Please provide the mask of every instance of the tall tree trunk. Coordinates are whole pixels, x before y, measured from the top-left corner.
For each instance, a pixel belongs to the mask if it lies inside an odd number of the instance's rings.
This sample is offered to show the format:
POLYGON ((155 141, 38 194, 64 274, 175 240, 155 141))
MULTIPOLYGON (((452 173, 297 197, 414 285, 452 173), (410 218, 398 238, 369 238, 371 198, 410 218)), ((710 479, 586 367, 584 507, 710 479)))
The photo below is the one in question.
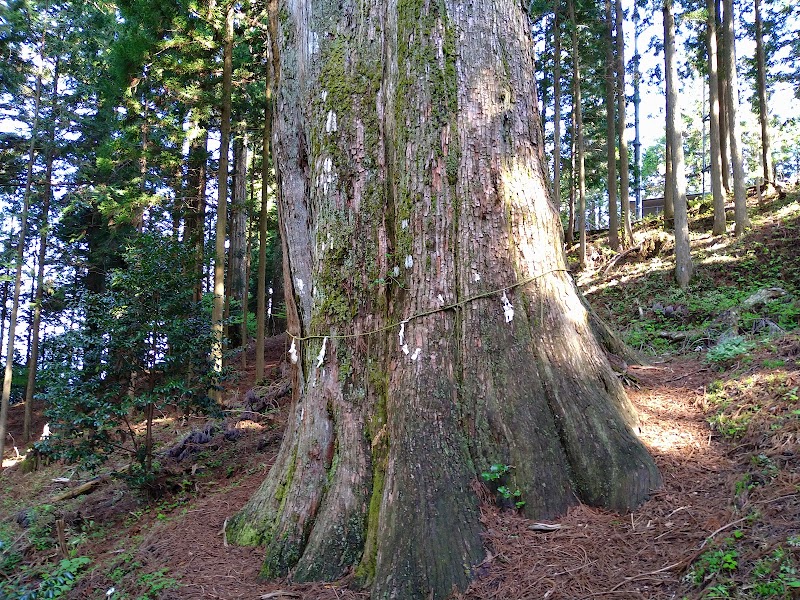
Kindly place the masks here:
POLYGON ((626 103, 625 83, 624 18, 621 0, 615 0, 616 26, 616 46, 617 96, 618 106, 617 111, 619 143, 620 179, 620 203, 622 210, 624 245, 633 246, 633 237, 631 223, 629 189, 629 153, 626 132, 626 103))
POLYGON ((530 32, 523 8, 512 0, 389 4, 371 0, 357 6, 316 1, 291 4, 280 26, 282 75, 276 98, 275 155, 283 189, 278 201, 286 249, 286 301, 295 358, 293 404, 284 443, 264 485, 228 524, 228 540, 267 546, 262 574, 305 580, 338 578, 352 568, 376 598, 444 598, 468 583, 471 568, 485 559, 475 487, 492 464, 514 465, 507 484, 520 490, 528 517, 555 516, 580 499, 590 504, 626 510, 641 501, 660 480, 652 461, 631 430, 636 417, 590 328, 588 316, 564 262, 561 226, 551 200, 535 93, 530 32))
POLYGON ((0 400, 0 468, 1 468, 5 447, 5 440, 7 433, 7 422, 10 403, 10 396, 13 373, 14 344, 19 307, 24 251, 27 240, 27 225, 32 184, 34 163, 36 158, 36 141, 38 135, 42 86, 42 78, 40 74, 36 80, 33 121, 31 127, 31 134, 22 212, 20 216, 20 229, 17 241, 17 250, 15 260, 15 274, 12 307, 8 329, 8 336, 2 393, 0 400))
POLYGON ((581 98, 580 53, 578 43, 577 21, 575 15, 574 0, 568 0, 567 4, 568 8, 572 37, 573 81, 573 104, 575 108, 575 123, 577 134, 576 140, 577 152, 578 186, 578 206, 579 230, 579 263, 582 269, 586 263, 586 190, 585 161, 584 156, 585 152, 583 126, 581 98))
POLYGON ((259 252, 257 282, 257 307, 256 358, 256 381, 264 379, 264 363, 266 312, 266 261, 267 239, 267 224, 269 208, 269 179, 271 155, 270 144, 272 133, 272 86, 267 82, 262 141, 261 202, 259 217, 259 252))
MULTIPOLYGON (((228 259, 228 275, 230 285, 228 291, 228 301, 232 306, 229 314, 246 320, 247 286, 246 276, 247 260, 247 163, 248 159, 246 129, 245 124, 240 124, 239 130, 233 142, 233 150, 234 166, 232 179, 233 185, 230 216, 228 259)), ((229 332, 231 348, 243 347, 247 342, 242 336, 240 327, 230 327, 229 332)))
POLYGON ((605 76, 606 98, 606 117, 607 183, 609 222, 609 245, 614 250, 619 250, 619 214, 617 200, 616 151, 616 86, 614 48, 613 36, 614 32, 613 16, 611 0, 605 0, 605 76))
POLYGON ((554 0, 554 50, 554 68, 553 72, 554 84, 554 105, 553 126, 554 148, 553 185, 553 199, 558 212, 561 208, 561 45, 560 0, 554 0))
POLYGON ((58 109, 59 60, 56 59, 53 78, 53 96, 51 106, 51 118, 53 122, 50 127, 50 132, 46 154, 46 162, 43 195, 41 210, 42 215, 40 226, 38 262, 33 304, 33 317, 30 329, 31 339, 26 388, 23 431, 23 441, 27 443, 30 439, 32 416, 39 352, 41 313, 43 297, 44 274, 49 224, 49 214, 52 191, 52 180, 55 151, 55 139, 56 125, 55 120, 58 109))
POLYGON ((566 234, 566 241, 571 244, 574 242, 575 214, 576 187, 577 183, 576 176, 576 117, 576 106, 573 101, 571 112, 570 154, 570 177, 569 200, 569 219, 566 234))
POLYGON ((708 17, 707 22, 707 44, 709 83, 709 120, 710 142, 710 161, 711 181, 714 215, 712 234, 716 236, 724 234, 726 230, 725 198, 723 189, 722 176, 721 142, 720 121, 719 96, 718 67, 716 21, 716 0, 707 0, 708 17))
MULTIPOLYGON (((212 352, 212 358, 214 369, 218 376, 222 374, 223 360, 224 328, 223 323, 225 296, 225 254, 229 158, 231 118, 232 65, 233 43, 233 22, 234 2, 230 0, 227 4, 223 40, 223 62, 222 105, 220 123, 220 142, 218 176, 218 198, 216 216, 216 230, 212 317, 212 330, 215 340, 212 352)), ((218 402, 221 400, 221 393, 215 389, 213 395, 218 402)))
POLYGON ((755 0, 754 4, 755 8, 756 65, 757 69, 757 83, 759 103, 759 118, 761 127, 762 157, 763 176, 765 183, 775 181, 771 149, 769 129, 769 114, 767 100, 766 65, 763 35, 763 25, 761 13, 761 0, 755 0))
MULTIPOLYGON (((2 294, 2 301, 0 313, 0 344, 5 338, 6 328, 6 321, 8 317, 8 301, 9 297, 11 280, 7 278, 10 273, 10 269, 3 269, 2 294)), ((13 247, 13 235, 9 234, 9 248, 13 247)))
MULTIPOLYGON (((665 175, 664 198, 664 206, 663 215, 664 229, 668 231, 672 230, 674 223, 674 198, 675 182, 673 165, 674 165, 672 146, 672 141, 668 135, 665 137, 665 175)), ((667 124, 671 119, 671 108, 669 104, 669 91, 667 97, 666 120, 667 124)), ((665 86, 669 89, 669 83, 665 86)))
POLYGON ((686 186, 682 137, 683 129, 679 101, 675 44, 675 24, 672 9, 672 0, 665 0, 663 7, 664 30, 665 74, 667 80, 668 102, 671 109, 667 111, 668 116, 667 127, 667 137, 670 141, 672 164, 675 240, 676 279, 682 290, 687 287, 692 275, 687 207, 686 186))
POLYGON ((203 292, 202 285, 205 256, 205 221, 207 169, 208 155, 207 147, 208 143, 208 132, 206 126, 194 119, 190 128, 190 139, 187 160, 187 174, 184 205, 186 209, 184 223, 184 241, 194 248, 194 290, 193 301, 199 304, 203 292))
POLYGON ((720 143, 720 152, 722 168, 722 183, 726 195, 731 193, 732 189, 730 173, 731 169, 728 118, 728 70, 725 58, 726 54, 726 45, 722 22, 721 0, 714 0, 715 4, 716 28, 718 57, 722 57, 718 62, 718 98, 720 107, 719 111, 720 143))
POLYGON ((741 125, 738 118, 739 98, 736 62, 733 0, 724 0, 724 27, 726 71, 728 76, 727 87, 727 110, 730 145, 730 154, 733 174, 734 194, 734 221, 735 225, 734 234, 741 235, 750 224, 747 212, 745 172, 741 148, 742 140, 741 125))

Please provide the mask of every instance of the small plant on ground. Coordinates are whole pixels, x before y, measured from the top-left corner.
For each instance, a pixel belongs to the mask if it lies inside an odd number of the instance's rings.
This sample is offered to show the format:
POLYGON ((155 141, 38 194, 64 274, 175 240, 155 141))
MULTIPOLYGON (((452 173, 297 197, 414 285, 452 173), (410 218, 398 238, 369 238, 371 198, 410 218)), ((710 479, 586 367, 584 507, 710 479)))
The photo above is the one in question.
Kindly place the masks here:
MULTIPOLYGON (((726 538, 719 548, 709 550, 703 553, 692 566, 687 575, 688 580, 695 585, 698 586, 714 578, 723 580, 738 569, 739 563, 739 554, 734 545, 736 541, 742 538, 744 534, 741 530, 735 530, 731 537, 726 538)), ((727 581, 719 581, 718 585, 726 586, 727 581)))
POLYGON ((155 600, 161 596, 160 592, 178 587, 179 585, 177 580, 166 576, 168 568, 162 568, 157 571, 150 573, 144 573, 138 576, 137 583, 145 589, 138 596, 140 600, 155 600))
MULTIPOLYGON (((0 598, 13 598, 17 600, 39 600, 60 598, 66 595, 75 585, 78 575, 92 561, 86 557, 76 557, 68 559, 63 559, 58 563, 52 566, 52 570, 42 573, 40 583, 36 586, 22 584, 19 579, 0 582, 0 598)), ((22 569, 19 575, 25 575, 29 569, 22 569)))
POLYGON ((753 590, 758 598, 789 598, 800 589, 800 579, 797 572, 797 567, 791 553, 780 545, 768 556, 757 561, 750 576, 754 579, 753 590))
POLYGON ((489 470, 481 473, 481 478, 491 486, 497 494, 498 504, 510 507, 510 505, 517 509, 523 508, 526 504, 522 497, 522 492, 517 488, 510 488, 506 481, 508 475, 513 467, 502 463, 495 463, 490 466, 489 470))
POLYGON ((706 358, 708 362, 720 364, 726 363, 739 358, 743 356, 752 349, 754 345, 741 336, 733 336, 724 339, 708 350, 706 358))

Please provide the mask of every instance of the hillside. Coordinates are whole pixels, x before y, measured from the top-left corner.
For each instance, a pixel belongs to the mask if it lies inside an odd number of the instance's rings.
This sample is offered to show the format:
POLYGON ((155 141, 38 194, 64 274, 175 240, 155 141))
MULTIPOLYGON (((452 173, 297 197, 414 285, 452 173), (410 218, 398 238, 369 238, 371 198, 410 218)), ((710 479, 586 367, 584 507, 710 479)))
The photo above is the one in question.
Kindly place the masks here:
MULTIPOLYGON (((800 201, 797 190, 758 207, 751 203, 753 227, 744 237, 711 237, 708 207, 700 203, 692 209, 692 244, 696 270, 691 288, 682 292, 672 283, 671 242, 656 219, 638 225, 635 250, 615 256, 601 237, 591 240, 591 267, 576 276, 592 306, 642 357, 642 365, 619 365, 620 375, 641 415, 641 434, 663 474, 664 487, 634 513, 620 515, 580 505, 545 527, 487 502, 482 509, 488 551, 463 599, 580 598, 800 598, 800 277, 800 201)), ((96 475, 65 464, 40 464, 38 470, 26 472, 23 461, 7 458, 0 485, 0 598, 110 598, 114 599, 265 598, 366 598, 344 581, 333 584, 300 585, 259 581, 260 549, 227 546, 224 523, 261 483, 279 448, 286 416, 286 394, 264 403, 253 401, 254 376, 251 368, 240 372, 226 389, 226 416, 215 421, 169 411, 156 420, 159 457, 164 475, 146 490, 132 490, 111 473, 125 466, 125 457, 115 457, 97 473, 101 478, 88 494, 57 500, 96 475)), ((268 381, 257 390, 256 397, 280 390, 286 339, 278 336, 267 344, 268 381)), ((22 405, 11 411, 11 434, 19 438, 22 405)), ((40 431, 45 417, 37 414, 36 426, 40 431)))

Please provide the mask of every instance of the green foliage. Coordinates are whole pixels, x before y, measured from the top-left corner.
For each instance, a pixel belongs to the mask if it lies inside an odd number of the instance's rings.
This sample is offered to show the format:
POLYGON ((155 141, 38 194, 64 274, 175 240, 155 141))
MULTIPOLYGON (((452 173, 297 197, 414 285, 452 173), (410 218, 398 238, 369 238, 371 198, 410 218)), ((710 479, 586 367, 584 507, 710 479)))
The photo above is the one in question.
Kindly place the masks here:
POLYGON ((752 417, 752 412, 749 411, 734 415, 730 415, 724 412, 720 412, 712 416, 708 420, 709 424, 724 437, 733 438, 737 438, 741 436, 746 432, 752 417))
POLYGON ((497 463, 491 465, 488 471, 481 472, 481 476, 484 481, 490 482, 494 482, 498 481, 503 477, 510 471, 511 467, 508 465, 497 463))
MULTIPOLYGON (((29 584, 22 584, 19 579, 0 582, 0 597, 18 600, 40 600, 60 598, 64 596, 75 586, 78 574, 92 562, 88 557, 74 557, 76 558, 63 559, 55 565, 47 565, 48 570, 43 572, 39 585, 33 587, 29 584)), ((26 575, 26 569, 19 575, 26 575)))
POLYGON ((747 341, 743 336, 731 336, 720 341, 713 347, 708 350, 706 358, 708 362, 722 364, 740 358, 748 352, 754 347, 754 343, 747 341))
POLYGON ((157 600, 160 596, 162 591, 176 588, 180 584, 174 579, 166 576, 168 568, 162 568, 157 571, 150 573, 143 573, 138 576, 137 582, 143 589, 138 596, 139 600, 157 600))
POLYGON ((735 540, 741 538, 744 534, 739 530, 734 532, 732 537, 726 539, 720 548, 709 550, 702 554, 693 565, 688 574, 688 577, 696 586, 716 576, 728 574, 731 572, 736 571, 739 565, 739 552, 733 547, 735 540))
POLYGON ((492 486, 497 495, 498 500, 501 505, 507 505, 512 504, 515 508, 520 509, 524 507, 526 503, 522 498, 522 492, 517 488, 510 488, 505 482, 513 466, 500 463, 495 463, 490 466, 488 470, 481 473, 481 478, 492 486))
POLYGON ((5 524, 0 524, 0 575, 7 578, 11 576, 15 569, 22 561, 22 556, 14 544, 15 540, 15 536, 11 528, 5 524))
POLYGON ((212 343, 210 320, 200 305, 192 303, 192 287, 188 278, 192 257, 191 251, 170 239, 155 235, 141 235, 124 252, 125 267, 111 272, 109 289, 105 293, 85 296, 77 308, 90 317, 83 326, 49 339, 46 349, 48 359, 42 374, 53 436, 37 444, 39 451, 71 461, 78 461, 88 468, 96 468, 112 451, 121 449, 131 453, 137 463, 128 474, 132 485, 148 485, 158 465, 152 462, 152 445, 134 432, 131 421, 139 415, 152 421, 153 411, 172 403, 186 411, 199 410, 207 412, 214 408, 206 392, 217 383, 208 358, 212 343))

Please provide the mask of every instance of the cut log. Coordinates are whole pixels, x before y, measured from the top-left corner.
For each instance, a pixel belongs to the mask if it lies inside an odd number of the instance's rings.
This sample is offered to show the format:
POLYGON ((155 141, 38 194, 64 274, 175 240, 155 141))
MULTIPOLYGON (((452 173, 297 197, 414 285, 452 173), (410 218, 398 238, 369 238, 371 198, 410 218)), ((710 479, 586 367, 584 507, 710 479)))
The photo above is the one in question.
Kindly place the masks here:
POLYGON ((72 488, 58 495, 51 498, 50 502, 53 503, 59 502, 77 497, 91 492, 107 479, 107 476, 101 476, 88 481, 74 488, 72 488))

